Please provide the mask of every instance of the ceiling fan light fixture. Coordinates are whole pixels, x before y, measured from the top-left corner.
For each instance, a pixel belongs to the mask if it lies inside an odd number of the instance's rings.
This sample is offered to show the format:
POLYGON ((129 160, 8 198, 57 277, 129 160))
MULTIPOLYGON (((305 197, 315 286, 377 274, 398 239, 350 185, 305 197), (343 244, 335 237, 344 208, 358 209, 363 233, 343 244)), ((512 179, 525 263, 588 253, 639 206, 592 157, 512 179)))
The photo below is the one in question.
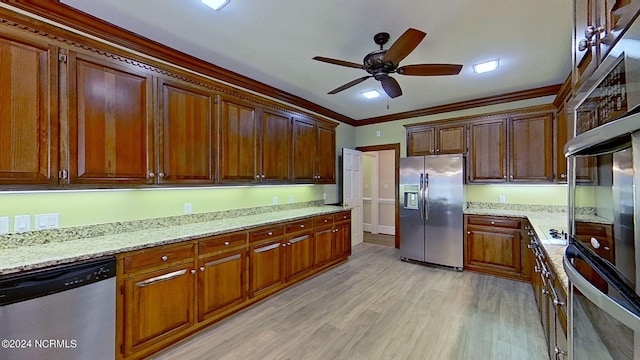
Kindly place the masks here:
POLYGON ((473 68, 474 72, 479 74, 496 70, 499 66, 499 59, 494 59, 496 60, 493 60, 473 65, 473 68))
POLYGON ((229 0, 201 0, 201 2, 214 10, 219 10, 223 7, 228 3, 229 3, 229 0))
POLYGON ((381 95, 380 92, 374 89, 373 90, 369 90, 361 93, 365 98, 370 99, 376 98, 380 96, 381 95))

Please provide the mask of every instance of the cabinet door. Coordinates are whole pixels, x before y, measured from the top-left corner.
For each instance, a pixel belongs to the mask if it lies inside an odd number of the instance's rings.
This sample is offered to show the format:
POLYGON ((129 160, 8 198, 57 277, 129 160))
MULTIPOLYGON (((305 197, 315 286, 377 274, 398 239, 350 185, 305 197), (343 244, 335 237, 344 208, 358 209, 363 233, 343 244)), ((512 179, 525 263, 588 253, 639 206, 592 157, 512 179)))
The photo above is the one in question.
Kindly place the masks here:
POLYGON ((551 182, 553 179, 553 160, 552 156, 553 152, 553 117, 551 113, 546 114, 513 118, 510 122, 510 133, 509 131, 510 147, 509 168, 510 170, 509 181, 516 182, 520 181, 531 182, 551 182))
POLYGON ((310 231, 293 236, 289 236, 286 243, 286 281, 290 281, 294 279, 302 277, 310 273, 314 265, 313 252, 314 250, 313 235, 310 231))
POLYGON ((317 155, 316 157, 317 161, 317 176, 316 183, 335 184, 336 182, 336 156, 335 149, 336 145, 335 140, 335 129, 318 123, 317 130, 317 147, 316 151, 317 155))
POLYGON ((501 273, 518 275, 521 271, 520 248, 520 232, 478 227, 468 227, 467 231, 465 249, 465 267, 479 269, 501 273))
POLYGON ((193 263, 182 265, 130 278, 125 280, 124 308, 125 330, 124 338, 125 344, 125 356, 142 349, 176 334, 193 325, 195 321, 194 296, 195 281, 196 277, 191 273, 193 263))
POLYGON ((418 129, 410 129, 407 134, 407 156, 429 155, 433 155, 435 147, 434 144, 434 137, 435 131, 433 127, 428 128, 418 129))
POLYGON ((0 155, 0 184, 49 184, 53 185, 57 183, 58 158, 58 116, 57 106, 58 100, 56 47, 28 43, 0 38, 0 110, 0 141, 2 148, 0 155))
POLYGON ((163 80, 159 82, 161 123, 159 127, 162 131, 159 149, 158 182, 163 183, 205 184, 214 182, 216 135, 214 119, 214 95, 209 92, 196 88, 163 80))
MULTIPOLYGON (((596 68, 598 62, 599 52, 597 46, 588 44, 580 44, 585 41, 585 32, 588 26, 597 27, 596 20, 596 10, 595 6, 597 1, 604 1, 602 0, 574 0, 574 22, 573 51, 573 82, 574 88, 580 87, 585 80, 596 68)), ((595 35, 590 40, 600 35, 595 35)))
POLYGON ((262 155, 261 178, 262 181, 286 182, 291 178, 290 174, 291 154, 291 121, 288 117, 269 112, 264 112, 262 116, 262 155))
POLYGON ((298 183, 314 183, 316 174, 315 171, 317 138, 315 123, 307 120, 299 119, 293 119, 293 171, 294 181, 298 183))
POLYGON ((507 181, 506 166, 506 120, 489 121, 470 125, 471 136, 470 177, 470 182, 503 182, 507 181))
POLYGON ((453 154, 464 153, 466 150, 466 140, 465 125, 456 125, 458 126, 442 127, 437 128, 436 145, 436 152, 439 154, 453 154))
POLYGON ((334 253, 333 258, 338 259, 347 257, 351 255, 351 228, 350 223, 340 223, 335 226, 334 247, 334 253))
POLYGON ((555 122, 555 129, 556 133, 555 138, 555 157, 556 161, 555 180, 559 182, 566 183, 567 181, 567 160, 564 155, 564 147, 569 139, 572 137, 569 125, 573 123, 569 121, 568 108, 564 102, 556 113, 555 122))
POLYGON ((334 233, 332 227, 325 227, 316 229, 314 235, 314 245, 315 259, 314 263, 315 267, 319 267, 330 262, 333 256, 333 241, 334 233))
POLYGON ((119 64, 103 62, 86 56, 69 52, 69 127, 70 167, 69 182, 81 184, 112 184, 117 183, 138 184, 153 183, 155 179, 154 166, 154 143, 152 118, 150 113, 151 93, 151 75, 140 72, 135 68, 119 64))
POLYGON ((249 249, 249 273, 250 277, 249 282, 249 296, 254 297, 262 293, 275 288, 284 283, 284 248, 281 239, 255 245, 251 245, 249 249))
POLYGON ((222 311, 244 302, 246 298, 246 285, 245 281, 246 263, 246 250, 239 250, 200 260, 199 265, 199 270, 198 285, 200 290, 198 298, 199 303, 198 312, 199 314, 198 319, 201 321, 222 311))
POLYGON ((220 182, 255 182, 258 175, 259 137, 258 133, 259 129, 259 125, 254 108, 248 105, 240 104, 224 98, 221 102, 221 117, 220 121, 221 149, 220 182))

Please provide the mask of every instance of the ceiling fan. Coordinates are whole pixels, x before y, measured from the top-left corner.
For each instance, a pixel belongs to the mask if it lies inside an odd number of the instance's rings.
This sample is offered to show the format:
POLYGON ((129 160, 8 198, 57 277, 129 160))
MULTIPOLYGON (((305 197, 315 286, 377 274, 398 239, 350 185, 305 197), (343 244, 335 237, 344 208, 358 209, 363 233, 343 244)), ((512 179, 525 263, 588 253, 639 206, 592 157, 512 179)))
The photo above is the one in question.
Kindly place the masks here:
POLYGON ((393 43, 389 49, 383 49, 383 45, 387 43, 390 37, 389 33, 383 32, 374 35, 374 41, 381 48, 368 54, 363 58, 363 64, 318 56, 312 59, 341 66, 363 69, 370 74, 347 83, 329 92, 328 94, 335 94, 358 84, 371 77, 381 82, 383 89, 391 99, 402 95, 402 91, 397 81, 388 74, 394 73, 413 76, 427 76, 456 75, 462 70, 462 65, 452 64, 419 64, 403 66, 399 66, 400 62, 414 50, 427 34, 417 29, 409 28, 393 43))

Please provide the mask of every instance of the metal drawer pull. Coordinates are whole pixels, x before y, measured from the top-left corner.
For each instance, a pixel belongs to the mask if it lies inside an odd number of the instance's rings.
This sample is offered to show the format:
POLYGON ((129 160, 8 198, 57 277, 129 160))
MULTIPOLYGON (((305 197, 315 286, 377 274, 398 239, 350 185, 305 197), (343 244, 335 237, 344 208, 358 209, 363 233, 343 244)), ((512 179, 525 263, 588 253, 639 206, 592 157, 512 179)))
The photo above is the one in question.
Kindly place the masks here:
POLYGON ((161 257, 162 262, 163 261, 167 261, 168 260, 168 256, 166 255, 165 255, 161 257))
POLYGON ((328 221, 328 219, 324 219, 324 223, 327 223, 328 221))
POLYGON ((295 243, 309 239, 309 236, 307 235, 303 235, 305 236, 302 236, 289 240, 289 244, 291 244, 295 243))
POLYGON ((185 274, 186 274, 187 270, 188 269, 183 269, 181 270, 180 270, 169 273, 155 277, 142 281, 135 283, 136 286, 140 287, 144 287, 160 282, 176 278, 185 274))
MULTIPOLYGON (((241 254, 237 254, 232 256, 231 256, 220 259, 205 263, 205 267, 208 267, 217 265, 231 261, 236 260, 241 258, 241 254)), ((204 267, 202 267, 201 270, 204 271, 204 267)))
POLYGON ((230 242, 229 241, 225 241, 224 244, 225 246, 229 246, 230 244, 230 242))
POLYGON ((270 231, 268 232, 267 233, 268 236, 272 236, 273 234, 274 233, 270 231))
POLYGON ((566 304, 558 299, 558 298, 554 298, 553 300, 553 304, 556 306, 563 306, 566 304))
POLYGON ((302 224, 301 223, 300 228, 304 228, 305 226, 306 225, 302 224))
POLYGON ((254 253, 259 253, 275 249, 276 248, 280 247, 280 243, 276 243, 269 246, 258 248, 254 250, 254 253))

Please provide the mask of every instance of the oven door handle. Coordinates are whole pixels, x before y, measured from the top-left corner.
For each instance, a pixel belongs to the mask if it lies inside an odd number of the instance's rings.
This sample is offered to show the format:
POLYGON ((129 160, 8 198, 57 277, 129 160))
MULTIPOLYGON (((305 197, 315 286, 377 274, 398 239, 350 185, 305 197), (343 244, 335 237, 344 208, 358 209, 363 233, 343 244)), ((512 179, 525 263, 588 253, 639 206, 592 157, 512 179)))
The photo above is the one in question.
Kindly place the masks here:
POLYGON ((602 310, 630 328, 636 331, 640 331, 640 317, 627 309, 602 292, 581 275, 572 264, 566 250, 563 256, 563 266, 567 274, 571 287, 575 287, 587 298, 602 310))

